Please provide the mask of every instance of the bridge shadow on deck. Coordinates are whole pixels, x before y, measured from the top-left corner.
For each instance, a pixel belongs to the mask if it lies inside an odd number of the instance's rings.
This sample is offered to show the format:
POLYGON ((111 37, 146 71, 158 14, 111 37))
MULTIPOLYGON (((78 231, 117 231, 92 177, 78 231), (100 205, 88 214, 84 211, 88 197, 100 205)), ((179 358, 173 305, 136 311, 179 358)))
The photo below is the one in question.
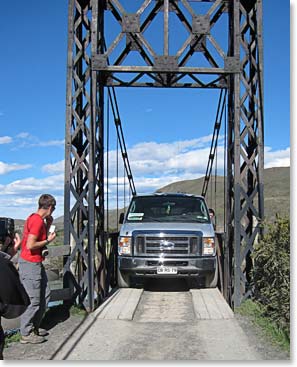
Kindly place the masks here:
POLYGON ((70 306, 63 305, 60 305, 49 308, 44 317, 42 321, 41 328, 43 328, 47 330, 49 330, 55 327, 56 325, 65 321, 70 317, 70 306))
POLYGON ((188 291, 192 288, 196 288, 200 286, 199 285, 195 279, 186 279, 182 278, 178 279, 174 278, 166 278, 162 279, 153 278, 149 279, 145 279, 142 285, 143 285, 143 289, 146 291, 167 292, 183 292, 188 291))

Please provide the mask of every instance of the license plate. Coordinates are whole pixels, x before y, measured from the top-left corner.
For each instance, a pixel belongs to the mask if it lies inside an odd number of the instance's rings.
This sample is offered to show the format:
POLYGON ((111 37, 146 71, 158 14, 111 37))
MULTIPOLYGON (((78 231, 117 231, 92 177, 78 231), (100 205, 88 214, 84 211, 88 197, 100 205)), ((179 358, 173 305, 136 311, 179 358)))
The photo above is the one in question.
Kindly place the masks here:
POLYGON ((157 274, 177 274, 177 269, 176 267, 160 266, 161 267, 157 267, 157 274))

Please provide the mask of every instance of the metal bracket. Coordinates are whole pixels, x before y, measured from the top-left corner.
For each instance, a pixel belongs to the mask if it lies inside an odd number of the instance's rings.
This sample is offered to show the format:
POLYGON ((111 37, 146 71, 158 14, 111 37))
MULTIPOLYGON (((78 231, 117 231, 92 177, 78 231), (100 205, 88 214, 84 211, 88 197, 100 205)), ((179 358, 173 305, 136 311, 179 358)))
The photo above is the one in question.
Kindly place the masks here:
POLYGON ((104 70, 106 69, 108 65, 107 60, 107 56, 103 54, 97 54, 92 57, 92 69, 99 70, 104 70))
POLYGON ((224 60, 224 69, 226 72, 235 73, 240 73, 240 58, 238 57, 225 57, 224 60))
POLYGON ((161 55, 163 56, 156 56, 154 60, 154 68, 161 71, 171 72, 178 71, 178 57, 176 56, 165 56, 161 55))
POLYGON ((140 18, 138 14, 133 14, 135 13, 131 14, 124 14, 122 17, 122 32, 125 33, 140 33, 140 18))
POLYGON ((192 34, 197 35, 206 35, 210 34, 210 17, 207 15, 194 15, 192 18, 192 34))

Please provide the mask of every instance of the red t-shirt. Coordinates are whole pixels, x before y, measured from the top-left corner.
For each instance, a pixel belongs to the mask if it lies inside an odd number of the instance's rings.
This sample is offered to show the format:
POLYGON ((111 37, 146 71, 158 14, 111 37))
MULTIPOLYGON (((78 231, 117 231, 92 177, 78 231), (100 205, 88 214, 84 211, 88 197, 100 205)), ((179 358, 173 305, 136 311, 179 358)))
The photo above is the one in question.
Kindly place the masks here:
POLYGON ((45 259, 41 256, 42 248, 35 249, 29 250, 26 245, 29 233, 37 236, 37 242, 43 241, 47 239, 46 227, 43 218, 38 214, 34 213, 29 216, 25 222, 23 236, 21 246, 21 252, 20 256, 25 260, 31 262, 41 262, 45 259))

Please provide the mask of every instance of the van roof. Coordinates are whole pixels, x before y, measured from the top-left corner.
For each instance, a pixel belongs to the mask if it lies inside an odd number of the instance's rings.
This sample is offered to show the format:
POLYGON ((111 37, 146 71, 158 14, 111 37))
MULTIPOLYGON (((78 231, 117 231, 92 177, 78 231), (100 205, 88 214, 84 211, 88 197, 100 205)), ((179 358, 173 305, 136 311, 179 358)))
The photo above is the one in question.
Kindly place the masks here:
POLYGON ((156 193, 146 194, 136 195, 136 197, 141 197, 158 196, 175 197, 193 197, 197 198, 204 199, 204 197, 200 195, 188 194, 189 193, 175 192, 177 193, 169 192, 154 192, 156 193))

